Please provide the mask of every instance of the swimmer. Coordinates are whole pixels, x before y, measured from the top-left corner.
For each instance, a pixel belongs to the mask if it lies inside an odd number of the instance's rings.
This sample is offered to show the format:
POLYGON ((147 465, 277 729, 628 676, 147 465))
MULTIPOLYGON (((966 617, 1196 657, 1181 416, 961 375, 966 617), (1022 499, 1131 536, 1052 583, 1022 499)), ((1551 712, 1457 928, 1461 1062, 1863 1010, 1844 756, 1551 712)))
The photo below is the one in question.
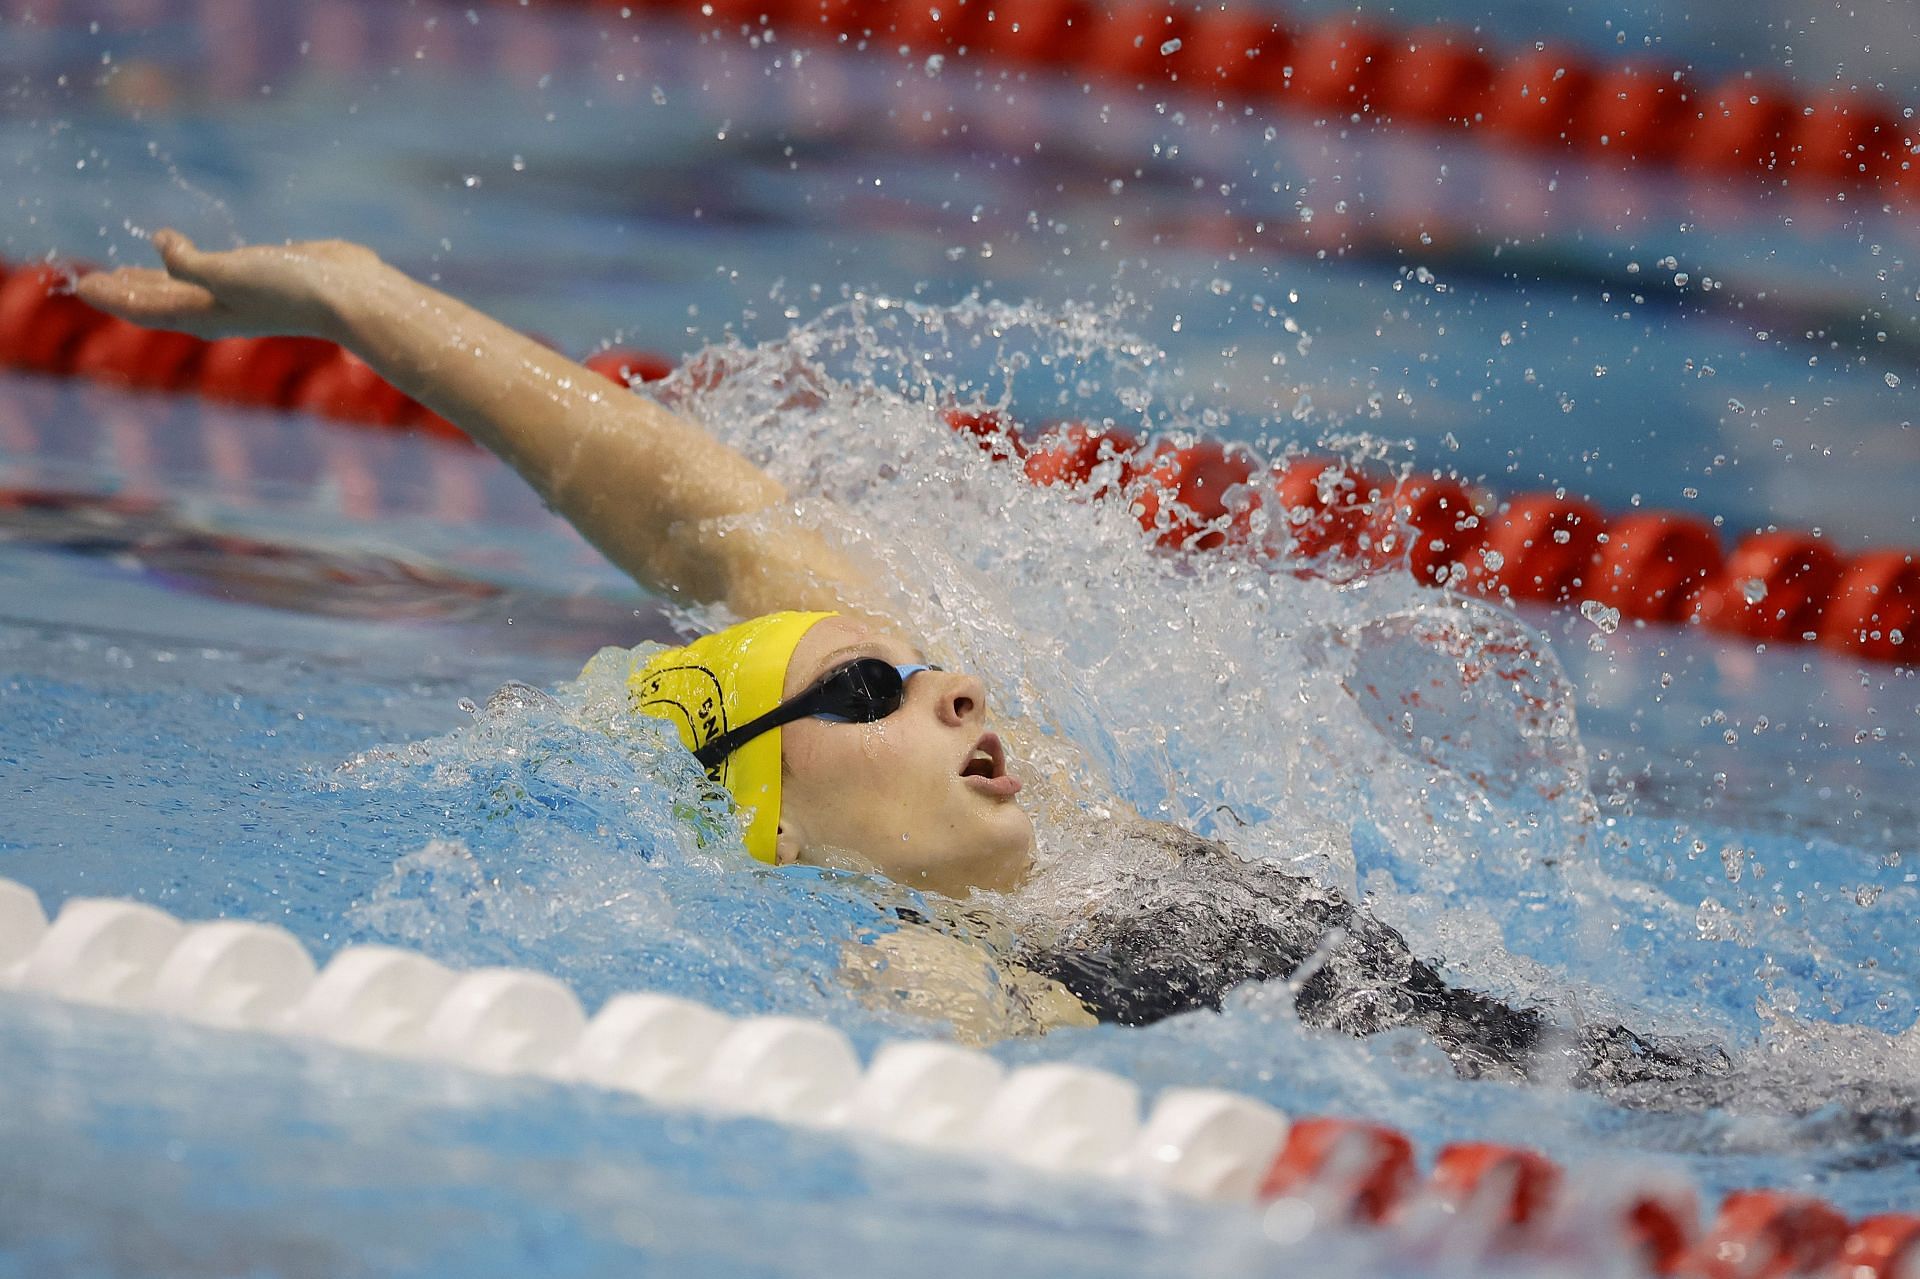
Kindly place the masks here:
POLYGON ((164 269, 127 268, 82 277, 77 290, 88 303, 138 324, 215 337, 293 335, 329 339, 355 352, 398 389, 450 419, 517 470, 544 500, 646 590, 678 602, 721 606, 743 622, 641 663, 628 677, 634 710, 665 719, 740 808, 746 851, 767 863, 852 866, 921 893, 952 919, 901 906, 905 926, 874 941, 878 959, 855 965, 857 980, 878 995, 945 1017, 974 1039, 1100 1020, 1136 1025, 1219 1004, 1232 988, 1252 981, 1290 981, 1302 1022, 1359 1036, 1408 1025, 1432 1036, 1462 1076, 1553 1077, 1603 1089, 1680 1078, 1725 1067, 1718 1052, 1650 1041, 1616 1025, 1560 1029, 1543 1014, 1450 985, 1395 932, 1333 890, 1175 827, 1123 815, 1111 835, 1135 850, 1129 888, 1013 947, 992 981, 956 926, 974 893, 1015 893, 1033 871, 1034 829, 1001 737, 989 729, 987 686, 970 672, 940 669, 889 616, 885 593, 819 531, 796 518, 783 485, 698 426, 642 395, 615 393, 605 378, 381 262, 369 249, 335 240, 204 253, 173 230, 154 234, 164 269))

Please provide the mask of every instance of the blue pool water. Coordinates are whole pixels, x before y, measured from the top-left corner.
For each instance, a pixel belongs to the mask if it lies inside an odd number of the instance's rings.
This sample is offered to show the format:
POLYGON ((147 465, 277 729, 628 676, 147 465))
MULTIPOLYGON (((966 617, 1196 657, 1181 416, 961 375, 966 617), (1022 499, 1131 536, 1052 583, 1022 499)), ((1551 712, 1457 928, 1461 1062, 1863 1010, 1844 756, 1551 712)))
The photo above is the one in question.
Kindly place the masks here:
MULTIPOLYGON (((903 64, 702 40, 683 28, 507 9, 165 4, 33 11, 0 17, 7 178, 0 253, 143 260, 140 232, 171 222, 207 241, 342 234, 573 351, 616 337, 676 354, 735 343, 733 379, 684 403, 808 496, 851 511, 847 533, 924 591, 900 606, 944 653, 988 676, 998 702, 1075 741, 1088 779, 1040 805, 1048 858, 1099 862, 1100 834, 1075 814, 1109 794, 1355 886, 1456 979, 1505 996, 1729 1045, 1736 1093, 1651 1111, 1549 1088, 1454 1081, 1417 1036, 1352 1041, 1301 1030, 1282 992, 1247 991, 1217 1013, 997 1045, 1003 1059, 1092 1063, 1142 1084, 1233 1087, 1296 1113, 1367 1114, 1401 1126, 1425 1149, 1466 1136, 1525 1142, 1573 1163, 1664 1161, 1712 1194, 1751 1183, 1817 1191, 1853 1214, 1920 1206, 1916 760, 1920 688, 1910 670, 1686 632, 1446 604, 1392 576, 1343 585, 1151 554, 1123 518, 1028 488, 951 441, 920 395, 1000 396, 1028 421, 1087 414, 1480 474, 1499 489, 1562 484, 1607 506, 1690 506, 1728 525, 1817 524, 1842 547, 1915 543, 1911 233, 1894 214, 1646 179, 1624 212, 1597 199, 1616 179, 1470 151, 903 64), (1424 749, 1358 687, 1435 677, 1454 693, 1474 746, 1424 749), (1344 215, 1410 198, 1453 231, 1439 248, 1344 215), (1465 673, 1460 654, 1521 653, 1536 707, 1465 673), (782 405, 796 361, 833 375, 821 405, 782 405), (1394 191, 1396 176, 1445 165, 1431 196, 1394 191), (1541 204, 1523 219, 1493 195, 1524 188, 1541 204)), ((874 1044, 941 1028, 862 1004, 840 981, 840 952, 882 924, 874 886, 745 865, 673 750, 594 727, 606 682, 575 679, 596 649, 668 639, 690 620, 638 594, 486 457, 443 443, 9 375, 1 379, 0 686, 0 870, 43 896, 131 895, 190 918, 224 915, 283 923, 321 957, 356 941, 400 942, 458 966, 505 962, 560 975, 591 1005, 624 988, 686 993, 732 1013, 799 1012, 874 1044)), ((898 1273, 1138 1274, 1444 1270, 1375 1239, 1269 1239, 1256 1216, 651 1106, 591 1090, 489 1079, 13 997, 0 999, 0 1273, 898 1273)))

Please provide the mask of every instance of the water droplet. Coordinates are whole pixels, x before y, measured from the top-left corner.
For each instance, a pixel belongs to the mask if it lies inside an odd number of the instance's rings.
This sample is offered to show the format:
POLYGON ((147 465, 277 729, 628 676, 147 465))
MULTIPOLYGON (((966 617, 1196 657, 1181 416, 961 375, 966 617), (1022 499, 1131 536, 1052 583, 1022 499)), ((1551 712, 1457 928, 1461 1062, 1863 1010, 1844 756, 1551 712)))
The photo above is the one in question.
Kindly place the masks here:
POLYGON ((1164 56, 1170 56, 1178 51, 1182 46, 1182 41, 1178 38, 1173 38, 1161 44, 1158 51, 1164 56))
POLYGON ((1588 599, 1580 604, 1580 614, 1604 633, 1611 634, 1618 630, 1621 614, 1619 609, 1607 606, 1597 600, 1588 599))
POLYGON ((1885 384, 1891 388, 1897 388, 1901 383, 1901 378, 1895 373, 1889 372, 1884 375, 1885 384))
POLYGON ((1736 845, 1730 845, 1723 847, 1720 854, 1728 882, 1737 883, 1741 880, 1747 854, 1746 850, 1736 845))
POLYGON ((1767 586, 1763 579, 1756 578, 1741 579, 1740 590, 1742 596, 1749 605, 1757 605, 1763 601, 1767 594, 1767 586))

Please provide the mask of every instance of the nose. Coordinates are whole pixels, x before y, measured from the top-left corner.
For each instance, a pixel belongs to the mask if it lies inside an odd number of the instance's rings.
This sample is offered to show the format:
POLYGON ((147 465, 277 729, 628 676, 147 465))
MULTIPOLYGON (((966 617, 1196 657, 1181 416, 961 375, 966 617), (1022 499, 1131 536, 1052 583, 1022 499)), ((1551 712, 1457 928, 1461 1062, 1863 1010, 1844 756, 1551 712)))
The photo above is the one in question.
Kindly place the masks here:
POLYGON ((940 687, 937 710, 943 722, 953 725, 960 725, 972 720, 984 721, 987 693, 984 683, 977 677, 970 674, 957 672, 941 672, 944 679, 940 687))

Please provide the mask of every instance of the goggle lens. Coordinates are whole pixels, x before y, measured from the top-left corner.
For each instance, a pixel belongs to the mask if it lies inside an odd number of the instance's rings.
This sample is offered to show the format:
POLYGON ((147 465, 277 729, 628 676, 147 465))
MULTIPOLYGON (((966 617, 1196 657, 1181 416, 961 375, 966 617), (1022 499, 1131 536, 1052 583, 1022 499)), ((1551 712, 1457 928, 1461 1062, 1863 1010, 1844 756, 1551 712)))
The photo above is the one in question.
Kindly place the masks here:
POLYGON ((808 717, 843 723, 873 723, 896 713, 904 703, 906 681, 913 675, 940 667, 914 664, 897 665, 872 657, 855 659, 831 671, 805 691, 748 724, 717 737, 694 752, 701 764, 711 771, 717 769, 726 756, 756 736, 794 720, 808 717))

